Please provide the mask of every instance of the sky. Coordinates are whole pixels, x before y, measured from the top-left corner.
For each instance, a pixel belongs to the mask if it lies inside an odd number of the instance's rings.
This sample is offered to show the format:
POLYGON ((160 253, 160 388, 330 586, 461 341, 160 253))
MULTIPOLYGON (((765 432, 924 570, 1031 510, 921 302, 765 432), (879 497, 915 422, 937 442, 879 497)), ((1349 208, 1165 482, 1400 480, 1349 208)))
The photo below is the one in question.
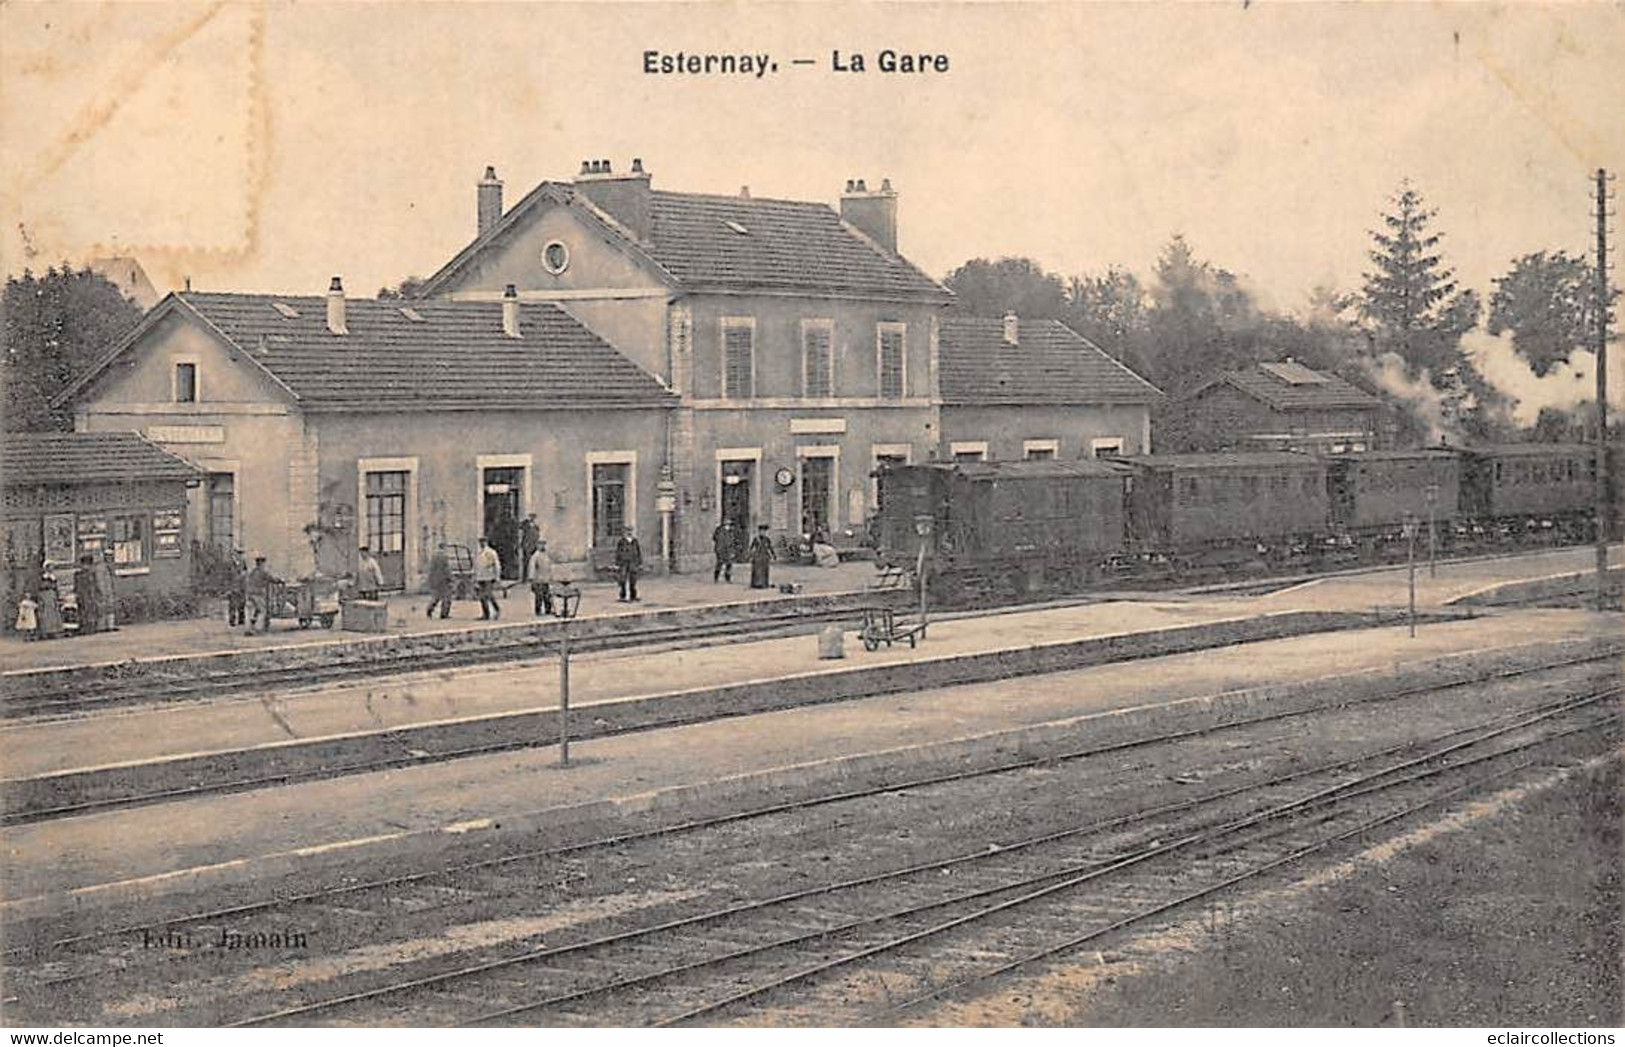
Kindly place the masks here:
POLYGON ((1146 275, 1169 236, 1182 232, 1199 256, 1242 274, 1272 307, 1298 311, 1315 285, 1357 288, 1378 214, 1405 177, 1437 208, 1445 258, 1481 292, 1521 254, 1547 248, 1587 253, 1594 241, 1589 176, 1625 165, 1625 4, 819 4, 398 4, 11 4, 0 7, 0 255, 6 273, 111 254, 136 256, 163 290, 189 279, 199 289, 320 293, 335 273, 355 295, 435 270, 474 236, 476 182, 488 163, 503 177, 510 205, 541 179, 572 177, 584 158, 642 159, 660 188, 836 202, 847 178, 890 179, 899 192, 900 249, 934 277, 973 257, 1028 256, 1067 276, 1120 265, 1146 275), (767 76, 645 74, 643 53, 768 53, 781 67, 767 76), (880 50, 947 54, 949 72, 910 76, 876 71, 880 50), (865 74, 833 72, 832 51, 866 56, 865 74))

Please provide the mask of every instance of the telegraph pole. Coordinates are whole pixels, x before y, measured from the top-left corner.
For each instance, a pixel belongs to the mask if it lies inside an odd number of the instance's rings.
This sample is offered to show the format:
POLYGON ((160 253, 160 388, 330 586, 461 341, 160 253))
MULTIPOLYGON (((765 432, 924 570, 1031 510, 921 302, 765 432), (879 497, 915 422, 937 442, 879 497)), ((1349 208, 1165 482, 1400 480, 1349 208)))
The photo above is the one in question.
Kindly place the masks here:
POLYGON ((1419 522, 1413 514, 1407 513, 1402 525, 1403 532, 1407 540, 1408 558, 1408 608, 1409 636, 1415 639, 1417 626, 1416 619, 1416 560, 1415 556, 1416 540, 1419 522))
POLYGON ((1604 168, 1598 168, 1595 175, 1596 221, 1596 314, 1595 343, 1596 419, 1597 423, 1595 509, 1596 545, 1596 598, 1599 611, 1606 609, 1607 552, 1610 520, 1608 471, 1607 364, 1609 301, 1607 226, 1610 177, 1604 168))

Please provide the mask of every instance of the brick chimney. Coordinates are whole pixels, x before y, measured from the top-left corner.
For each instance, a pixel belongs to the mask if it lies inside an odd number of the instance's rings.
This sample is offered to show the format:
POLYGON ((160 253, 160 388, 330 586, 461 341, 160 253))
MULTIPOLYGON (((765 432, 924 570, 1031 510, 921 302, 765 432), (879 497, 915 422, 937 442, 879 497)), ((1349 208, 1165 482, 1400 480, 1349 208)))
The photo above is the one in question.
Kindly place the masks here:
POLYGON ((1019 322, 1017 314, 1013 311, 1007 311, 1003 318, 1003 339, 1005 343, 1014 346, 1019 344, 1019 322))
POLYGON ((616 176, 609 160, 584 161, 574 184, 579 192, 629 230, 640 242, 650 239, 652 225, 651 210, 652 176, 644 170, 641 159, 633 158, 630 172, 616 176))
POLYGON ((507 284, 505 288, 502 303, 502 323, 504 334, 509 337, 517 339, 523 337, 519 322, 519 301, 515 284, 507 284))
POLYGON ((883 181, 879 190, 870 192, 863 179, 848 180, 840 202, 840 215, 842 219, 862 232, 891 254, 897 254, 897 196, 888 179, 883 181))
POLYGON ((332 277, 326 297, 326 319, 328 331, 336 335, 348 335, 346 319, 346 301, 340 276, 336 275, 332 277))
POLYGON ((487 166, 482 179, 477 185, 477 234, 484 237, 500 220, 503 213, 503 182, 497 178, 494 166, 487 166))

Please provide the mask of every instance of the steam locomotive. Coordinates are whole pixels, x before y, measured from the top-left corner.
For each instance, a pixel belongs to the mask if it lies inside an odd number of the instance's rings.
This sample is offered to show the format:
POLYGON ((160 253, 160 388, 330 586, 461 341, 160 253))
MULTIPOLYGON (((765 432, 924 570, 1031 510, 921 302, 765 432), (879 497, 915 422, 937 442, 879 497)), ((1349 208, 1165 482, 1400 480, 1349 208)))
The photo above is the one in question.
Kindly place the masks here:
POLYGON ((881 558, 901 563, 927 551, 932 598, 947 604, 1017 601, 1076 591, 1107 581, 1211 578, 1252 571, 1310 570, 1403 558, 1413 536, 1433 541, 1441 553, 1583 542, 1592 538, 1596 462, 1592 448, 1574 444, 1513 445, 1365 452, 1320 456, 1295 452, 1164 454, 1071 461, 960 462, 886 466, 877 471, 879 489, 876 540, 881 558))

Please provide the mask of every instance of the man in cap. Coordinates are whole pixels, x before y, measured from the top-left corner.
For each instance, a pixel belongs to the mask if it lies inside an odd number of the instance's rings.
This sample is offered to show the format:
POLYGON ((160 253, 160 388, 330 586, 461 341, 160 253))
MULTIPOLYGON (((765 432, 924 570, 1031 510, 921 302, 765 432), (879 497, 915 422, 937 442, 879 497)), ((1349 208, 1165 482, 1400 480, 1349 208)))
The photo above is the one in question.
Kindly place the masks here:
POLYGON ((371 552, 369 546, 364 545, 359 548, 357 575, 357 598, 364 600, 377 600, 383 587, 383 576, 380 564, 371 552))
POLYGON ((480 601, 482 610, 481 619, 488 620, 500 617, 500 607, 495 594, 496 586, 501 577, 502 567, 500 556, 498 552, 485 537, 479 537, 479 549, 474 562, 474 579, 476 586, 476 593, 480 601))
POLYGON ((725 515, 720 523, 713 531, 714 566, 713 581, 725 580, 731 583, 731 572, 734 561, 738 558, 744 538, 735 526, 732 518, 725 515))
POLYGON ((241 548, 232 550, 228 565, 229 576, 226 594, 228 609, 228 627, 240 627, 245 624, 246 600, 246 577, 249 571, 241 548))
POLYGON ((437 547, 430 560, 427 571, 427 586, 432 599, 426 612, 427 617, 433 618, 438 607, 440 619, 448 618, 451 611, 454 585, 454 576, 443 544, 437 547))
POLYGON ((616 545, 614 562, 617 568, 620 595, 619 600, 623 602, 638 602, 637 580, 642 567, 642 555, 640 545, 632 527, 627 526, 616 545))
POLYGON ((554 579, 554 565, 548 553, 545 539, 538 538, 536 547, 532 552, 526 566, 526 574, 533 592, 534 604, 534 614, 538 616, 555 614, 551 590, 554 579))
POLYGON ((256 551, 253 556, 254 565, 245 578, 245 594, 248 607, 247 633, 251 635, 256 632, 268 632, 272 609, 271 598, 273 586, 282 582, 266 568, 266 556, 256 551))
POLYGON ((521 573, 521 580, 530 580, 529 567, 531 558, 542 542, 540 530, 534 513, 529 513, 519 526, 519 550, 521 573))

